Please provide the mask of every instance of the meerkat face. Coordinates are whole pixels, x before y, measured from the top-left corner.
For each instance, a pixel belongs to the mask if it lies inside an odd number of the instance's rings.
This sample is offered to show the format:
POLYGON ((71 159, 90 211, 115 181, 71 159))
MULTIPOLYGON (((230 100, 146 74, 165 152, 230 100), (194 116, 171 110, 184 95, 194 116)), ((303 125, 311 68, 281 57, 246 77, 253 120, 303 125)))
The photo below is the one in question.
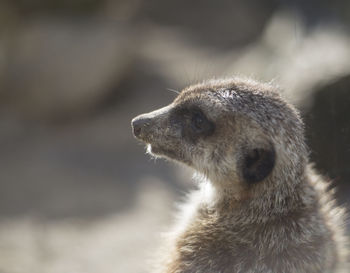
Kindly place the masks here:
POLYGON ((186 164, 190 166, 194 166, 194 158, 198 153, 201 154, 200 147, 200 143, 215 133, 215 124, 198 104, 185 101, 179 104, 175 102, 165 107, 150 113, 144 114, 137 117, 132 121, 133 133, 139 139, 148 144, 148 151, 154 155, 166 157, 186 164))
MULTIPOLYGON (((212 82, 200 85, 192 86, 182 91, 173 103, 163 108, 137 117, 132 120, 133 132, 136 138, 146 143, 151 154, 172 159, 190 166, 206 176, 212 181, 218 181, 222 183, 230 182, 243 187, 248 187, 264 180, 271 175, 276 164, 277 157, 276 149, 280 149, 281 144, 275 136, 284 131, 285 119, 280 113, 286 106, 272 95, 263 94, 248 85, 238 85, 231 82, 212 82)), ((293 142, 290 138, 287 142, 293 142)))

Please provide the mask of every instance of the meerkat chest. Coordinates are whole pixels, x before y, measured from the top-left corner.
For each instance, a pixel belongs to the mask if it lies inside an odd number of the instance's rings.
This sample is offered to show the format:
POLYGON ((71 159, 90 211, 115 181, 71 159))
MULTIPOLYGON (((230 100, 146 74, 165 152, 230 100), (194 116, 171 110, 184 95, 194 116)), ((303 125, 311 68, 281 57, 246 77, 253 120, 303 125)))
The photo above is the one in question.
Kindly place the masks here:
POLYGON ((176 246, 178 260, 178 264, 183 267, 180 272, 248 272, 248 264, 250 268, 259 258, 259 249, 255 247, 253 239, 254 235, 250 236, 248 233, 242 234, 243 228, 231 224, 229 219, 223 219, 207 215, 199 220, 191 223, 177 241, 176 246))
POLYGON ((192 222, 178 239, 176 245, 177 256, 176 263, 179 267, 179 271, 174 272, 220 272, 224 273, 243 272, 327 272, 322 270, 326 269, 325 260, 321 258, 329 255, 325 255, 324 238, 318 234, 310 237, 308 244, 303 243, 305 240, 298 241, 298 234, 291 226, 285 225, 270 224, 266 225, 246 225, 237 223, 231 218, 219 217, 215 215, 205 214, 201 214, 197 221, 192 222), (309 263, 300 261, 314 261, 309 263))

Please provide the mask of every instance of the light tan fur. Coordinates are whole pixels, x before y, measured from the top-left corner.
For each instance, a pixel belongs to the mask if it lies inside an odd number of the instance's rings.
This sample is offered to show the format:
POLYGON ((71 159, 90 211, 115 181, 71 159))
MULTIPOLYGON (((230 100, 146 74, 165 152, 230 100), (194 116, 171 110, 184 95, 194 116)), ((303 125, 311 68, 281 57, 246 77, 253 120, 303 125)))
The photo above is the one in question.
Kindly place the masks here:
POLYGON ((348 263, 349 255, 347 241, 345 234, 344 210, 335 204, 332 191, 328 190, 328 182, 316 173, 309 163, 308 153, 304 140, 303 124, 297 111, 280 97, 277 87, 248 79, 233 78, 222 80, 213 80, 191 86, 183 90, 173 103, 164 108, 138 117, 133 120, 134 134, 141 140, 148 144, 150 153, 183 163, 195 169, 202 177, 197 191, 190 194, 187 202, 181 206, 174 229, 167 233, 164 249, 161 253, 161 264, 156 272, 169 273, 293 273, 321 273, 349 272, 348 263), (197 117, 196 111, 201 111, 205 118, 204 125, 201 119, 197 117), (255 169, 254 163, 263 166, 255 169), (256 175, 251 178, 249 171, 256 175), (243 172, 248 169, 248 176, 243 172), (270 173, 265 170, 271 168, 270 173))

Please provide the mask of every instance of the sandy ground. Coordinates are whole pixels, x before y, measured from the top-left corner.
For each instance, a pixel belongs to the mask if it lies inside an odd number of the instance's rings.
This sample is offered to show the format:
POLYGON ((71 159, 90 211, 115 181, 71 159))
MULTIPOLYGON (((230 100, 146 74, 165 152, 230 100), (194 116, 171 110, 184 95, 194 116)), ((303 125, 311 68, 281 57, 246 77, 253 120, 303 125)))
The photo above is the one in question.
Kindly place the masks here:
POLYGON ((157 182, 153 182, 137 194, 137 199, 134 205, 121 213, 112 214, 88 220, 76 218, 53 220, 49 221, 34 217, 24 216, 0 221, 0 272, 12 273, 33 272, 41 273, 76 272, 148 272, 153 252, 160 241, 159 233, 169 221, 170 197, 163 185, 157 182))

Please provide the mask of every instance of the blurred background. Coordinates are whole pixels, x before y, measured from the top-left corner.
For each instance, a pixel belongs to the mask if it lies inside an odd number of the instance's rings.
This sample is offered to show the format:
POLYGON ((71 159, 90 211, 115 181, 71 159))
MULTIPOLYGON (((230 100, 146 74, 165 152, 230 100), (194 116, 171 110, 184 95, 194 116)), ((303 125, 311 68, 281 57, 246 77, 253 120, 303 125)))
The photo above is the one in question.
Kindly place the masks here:
POLYGON ((339 204, 350 206, 350 1, 303 0, 294 1, 224 0, 220 1, 104 0, 1 0, 0 5, 0 273, 119 272, 141 273, 148 272, 151 258, 161 239, 160 233, 170 225, 175 201, 179 201, 193 184, 190 171, 159 160, 155 161, 145 154, 145 148, 132 138, 130 120, 138 114, 156 109, 171 102, 177 94, 167 89, 180 90, 187 85, 209 78, 243 74, 267 81, 273 81, 282 87, 284 95, 301 109, 306 123, 306 131, 312 159, 321 173, 331 178, 338 189, 337 193, 339 204))

